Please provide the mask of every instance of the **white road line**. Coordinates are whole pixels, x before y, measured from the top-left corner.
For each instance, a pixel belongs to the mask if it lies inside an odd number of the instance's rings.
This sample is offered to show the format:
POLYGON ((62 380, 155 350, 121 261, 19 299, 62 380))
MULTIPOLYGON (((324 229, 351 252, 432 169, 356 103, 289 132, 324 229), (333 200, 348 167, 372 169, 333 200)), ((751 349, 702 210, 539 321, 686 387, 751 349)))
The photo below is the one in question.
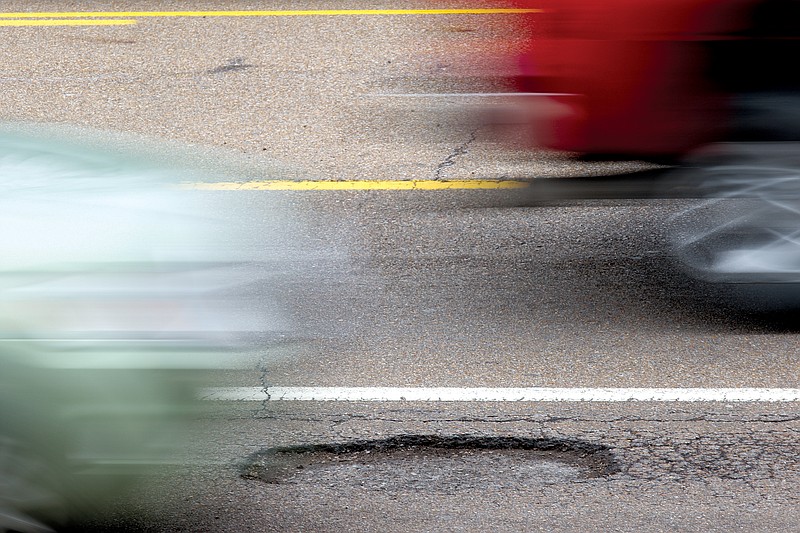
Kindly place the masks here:
POLYGON ((382 387, 270 387, 266 389, 257 387, 205 388, 201 394, 201 399, 216 401, 332 401, 355 402, 565 402, 800 402, 800 389, 792 388, 404 388, 382 387))

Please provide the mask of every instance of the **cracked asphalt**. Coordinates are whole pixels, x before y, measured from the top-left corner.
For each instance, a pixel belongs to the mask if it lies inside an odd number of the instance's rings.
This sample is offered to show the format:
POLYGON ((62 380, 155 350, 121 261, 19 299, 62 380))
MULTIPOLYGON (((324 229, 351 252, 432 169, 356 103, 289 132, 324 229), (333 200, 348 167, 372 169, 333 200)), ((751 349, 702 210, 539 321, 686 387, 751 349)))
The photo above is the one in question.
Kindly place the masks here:
POLYGON ((470 145, 476 141, 479 129, 476 129, 470 132, 470 136, 468 140, 456 148, 440 163, 436 167, 434 171, 434 179, 439 180, 443 178, 443 175, 446 169, 457 164, 459 156, 464 156, 468 154, 470 145))
MULTIPOLYGON (((297 470, 297 474, 276 483, 241 476, 241 462, 194 468, 176 477, 166 478, 172 497, 148 504, 120 527, 154 531, 339 531, 349 528, 359 531, 476 531, 488 529, 506 531, 794 531, 797 523, 797 416, 791 413, 765 414, 759 406, 710 405, 701 410, 683 405, 609 408, 574 404, 553 408, 537 405, 451 405, 444 409, 427 406, 349 404, 344 414, 340 405, 279 405, 261 414, 223 422, 229 437, 216 442, 216 454, 240 458, 241 450, 264 451, 263 447, 249 447, 256 442, 269 447, 290 443, 343 443, 405 435, 470 435, 474 438, 523 438, 598 444, 606 447, 618 470, 598 477, 578 477, 568 472, 547 475, 532 472, 522 460, 510 462, 502 456, 487 456, 476 465, 468 460, 441 461, 448 469, 437 472, 437 454, 421 453, 422 470, 415 470, 405 463, 359 459, 297 470)), ((113 531, 114 523, 104 522, 98 528, 113 531)))
MULTIPOLYGON (((665 234, 682 201, 610 201, 531 208, 518 207, 512 193, 495 191, 207 191, 246 236, 242 241, 273 254, 281 267, 268 284, 254 285, 244 297, 275 306, 292 327, 293 343, 261 351, 251 367, 217 375, 218 386, 579 387, 798 387, 797 313, 755 314, 730 306, 723 290, 688 279, 673 265, 665 234)), ((464 403, 214 402, 193 426, 190 464, 157 477, 158 490, 142 490, 120 513, 73 524, 73 531, 323 532, 349 531, 797 531, 800 518, 799 407, 794 403, 464 403), (530 482, 512 459, 487 454, 456 464, 419 451, 425 474, 404 465, 368 468, 354 459, 348 471, 317 465, 273 484, 241 475, 244 462, 268 449, 384 440, 404 436, 541 439, 606 449, 618 468, 600 477, 575 476, 550 464, 547 482, 530 482)), ((3 27, 6 59, 0 67, 0 112, 5 121, 49 122, 226 149, 242 164, 241 179, 525 179, 635 171, 649 168, 643 162, 589 162, 501 142, 491 131, 476 126, 476 106, 463 98, 408 95, 503 90, 502 82, 487 81, 475 51, 502 34, 513 48, 521 38, 507 16, 445 16, 427 17, 148 18, 119 27, 3 27)), ((339 0, 209 0, 202 9, 352 9, 339 0)), ((135 0, 123 6, 130 11, 186 9, 184 2, 135 0)), ((118 2, 63 1, 58 10, 120 10, 118 2)), ((50 2, 8 0, 3 11, 52 10, 50 2)), ((418 2, 369 0, 357 8, 420 7, 418 2)), ((464 7, 444 0, 436 6, 464 7)))

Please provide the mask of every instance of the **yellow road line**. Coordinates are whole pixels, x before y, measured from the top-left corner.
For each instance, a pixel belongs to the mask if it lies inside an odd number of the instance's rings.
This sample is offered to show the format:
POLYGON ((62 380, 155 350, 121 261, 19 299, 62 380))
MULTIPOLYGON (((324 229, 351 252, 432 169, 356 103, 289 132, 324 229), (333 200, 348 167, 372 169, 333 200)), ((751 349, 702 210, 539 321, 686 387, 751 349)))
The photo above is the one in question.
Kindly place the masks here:
POLYGON ((90 20, 81 19, 77 20, 0 20, 0 27, 42 26, 100 26, 123 25, 128 25, 137 24, 136 20, 119 19, 111 20, 90 20))
POLYGON ((448 181, 426 180, 374 180, 338 181, 296 181, 274 180, 270 181, 200 183, 185 184, 186 188, 201 190, 254 190, 279 191, 345 190, 445 190, 510 189, 526 188, 529 182, 506 180, 468 180, 448 181))
POLYGON ((0 13, 0 18, 61 18, 94 17, 100 18, 109 17, 272 17, 295 16, 392 15, 454 15, 461 14, 468 15, 513 14, 536 13, 543 11, 538 9, 510 8, 484 8, 482 9, 368 9, 336 10, 287 10, 251 11, 130 11, 108 12, 32 12, 0 13))

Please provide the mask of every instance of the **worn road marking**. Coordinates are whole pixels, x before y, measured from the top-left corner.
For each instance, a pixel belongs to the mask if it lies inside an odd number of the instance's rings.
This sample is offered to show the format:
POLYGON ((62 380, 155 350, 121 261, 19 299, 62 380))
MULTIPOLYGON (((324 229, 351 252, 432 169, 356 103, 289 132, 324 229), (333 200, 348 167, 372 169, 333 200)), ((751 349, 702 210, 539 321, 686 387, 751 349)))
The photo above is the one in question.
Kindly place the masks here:
POLYGON ((800 402, 800 389, 784 388, 404 388, 382 387, 270 387, 266 389, 258 387, 205 388, 201 394, 201 399, 219 401, 331 401, 376 402, 408 401, 421 402, 800 402))
POLYGON ((540 13, 541 9, 509 8, 478 8, 476 9, 361 9, 339 10, 259 10, 237 11, 130 11, 108 12, 32 12, 0 13, 1 18, 64 18, 87 17, 276 17, 299 16, 358 16, 381 15, 483 15, 540 13))
POLYGON ((203 190, 250 190, 285 191, 342 190, 448 190, 481 189, 515 189, 528 187, 530 183, 523 181, 501 180, 457 180, 453 181, 437 180, 366 180, 344 181, 291 181, 275 180, 269 181, 199 183, 186 184, 184 188, 203 190))
POLYGON ((127 25, 137 24, 137 20, 126 19, 104 20, 88 20, 84 19, 70 20, 4 20, 0 19, 0 27, 46 26, 100 26, 127 25))

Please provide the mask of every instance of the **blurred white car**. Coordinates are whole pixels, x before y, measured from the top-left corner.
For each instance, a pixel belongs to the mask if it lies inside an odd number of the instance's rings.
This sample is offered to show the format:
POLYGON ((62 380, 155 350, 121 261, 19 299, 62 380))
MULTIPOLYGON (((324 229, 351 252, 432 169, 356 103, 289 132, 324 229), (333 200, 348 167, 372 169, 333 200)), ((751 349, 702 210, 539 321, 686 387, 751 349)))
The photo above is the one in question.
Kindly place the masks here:
POLYGON ((181 181, 198 177, 198 169, 170 167, 144 151, 117 145, 98 147, 95 143, 37 127, 10 127, 0 133, 0 531, 40 532, 101 505, 151 467, 180 460, 182 425, 196 408, 196 389, 209 369, 237 366, 238 334, 253 328, 231 291, 266 274, 264 267, 238 250, 235 230, 209 209, 208 195, 179 188, 181 181))

